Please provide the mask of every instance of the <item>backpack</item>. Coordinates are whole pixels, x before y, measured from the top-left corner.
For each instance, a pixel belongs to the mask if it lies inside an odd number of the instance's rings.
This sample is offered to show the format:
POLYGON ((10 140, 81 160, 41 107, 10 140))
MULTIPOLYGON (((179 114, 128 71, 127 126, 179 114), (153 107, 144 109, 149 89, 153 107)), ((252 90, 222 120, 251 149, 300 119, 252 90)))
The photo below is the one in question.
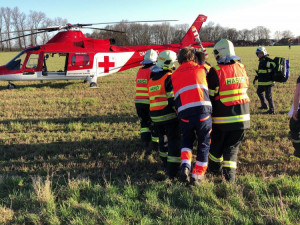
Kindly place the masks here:
POLYGON ((273 59, 273 63, 274 61, 276 65, 275 67, 272 71, 271 73, 272 81, 281 82, 285 82, 288 80, 289 76, 289 60, 286 59, 282 57, 276 57, 273 59))

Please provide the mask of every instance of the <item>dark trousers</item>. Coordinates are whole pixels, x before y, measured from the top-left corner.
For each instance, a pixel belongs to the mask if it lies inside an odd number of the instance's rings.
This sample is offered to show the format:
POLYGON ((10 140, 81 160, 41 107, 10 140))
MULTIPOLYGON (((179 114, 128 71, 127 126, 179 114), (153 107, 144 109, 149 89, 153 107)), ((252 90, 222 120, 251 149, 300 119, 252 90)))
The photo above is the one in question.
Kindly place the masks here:
POLYGON ((297 121, 292 118, 290 120, 290 132, 293 145, 293 146, 295 150, 294 154, 296 157, 300 157, 300 119, 297 120, 297 121))
POLYGON ((189 118, 181 119, 180 120, 180 126, 183 140, 182 141, 182 148, 188 148, 192 150, 193 148, 193 144, 197 136, 198 145, 197 146, 197 156, 196 160, 202 162, 208 162, 208 155, 210 147, 210 133, 212 125, 212 120, 210 114, 200 114, 189 118))
POLYGON ((181 137, 178 120, 174 120, 174 121, 164 124, 155 124, 158 133, 159 139, 159 145, 161 160, 162 158, 168 177, 173 178, 176 176, 180 166, 180 153, 181 137), (167 144, 166 143, 166 137, 167 139, 167 144), (166 152, 163 151, 168 151, 166 152))
POLYGON ((213 125, 211 136, 211 143, 209 157, 209 162, 208 167, 209 171, 213 173, 217 173, 222 172, 226 180, 231 181, 231 182, 235 181, 236 171, 237 158, 239 147, 244 137, 244 130, 224 131, 220 130, 213 125))
POLYGON ((152 139, 153 149, 158 149, 158 135, 156 130, 155 129, 149 114, 150 110, 149 108, 149 104, 135 104, 136 108, 137 114, 140 120, 141 130, 141 134, 140 132, 142 144, 146 147, 148 147, 152 139))
POLYGON ((257 92, 257 94, 261 102, 261 106, 263 107, 267 107, 267 105, 265 99, 267 100, 269 105, 269 109, 270 111, 274 111, 274 105, 272 97, 272 87, 274 86, 268 85, 266 86, 258 85, 257 92), (265 96, 264 94, 265 91, 265 96))

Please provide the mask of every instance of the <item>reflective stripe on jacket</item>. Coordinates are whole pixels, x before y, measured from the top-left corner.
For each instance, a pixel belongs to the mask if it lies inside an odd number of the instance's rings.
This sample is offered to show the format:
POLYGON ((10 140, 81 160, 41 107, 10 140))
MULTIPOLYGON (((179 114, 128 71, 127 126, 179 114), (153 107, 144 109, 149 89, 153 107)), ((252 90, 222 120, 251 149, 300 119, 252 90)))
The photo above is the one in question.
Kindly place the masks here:
POLYGON ((250 117, 249 104, 250 100, 247 94, 247 90, 249 85, 249 81, 248 76, 244 67, 241 63, 237 62, 229 64, 219 64, 210 70, 208 78, 210 83, 210 88, 209 92, 214 110, 212 116, 212 123, 220 129, 224 130, 233 130, 246 129, 250 127, 250 117))
POLYGON ((265 56, 259 59, 259 61, 258 72, 257 70, 258 76, 258 85, 264 86, 273 85, 274 85, 274 81, 272 81, 272 77, 271 74, 272 70, 276 67, 275 61, 274 63, 273 60, 268 57, 265 56))
POLYGON ((175 103, 179 117, 186 117, 195 114, 207 113, 211 113, 212 107, 211 102, 209 96, 208 88, 206 78, 206 74, 205 69, 203 65, 199 65, 194 62, 190 61, 191 62, 183 62, 175 72, 171 76, 174 94, 175 103))
POLYGON ((150 68, 140 68, 137 74, 136 79, 136 90, 135 103, 149 104, 148 83, 149 79, 150 79, 150 75, 151 73, 150 68))
POLYGON ((226 65, 219 64, 218 66, 214 66, 219 79, 219 84, 220 84, 218 96, 216 96, 216 100, 220 100, 224 105, 229 106, 242 104, 250 102, 250 100, 247 94, 247 90, 249 86, 249 82, 247 74, 243 64, 237 63, 226 65))
POLYGON ((169 120, 176 119, 177 117, 176 113, 172 110, 168 108, 168 98, 172 98, 174 97, 173 90, 167 93, 165 89, 165 82, 166 78, 172 74, 168 72, 159 79, 157 80, 150 79, 148 83, 148 89, 150 104, 150 116, 152 121, 156 123, 164 122, 169 120))

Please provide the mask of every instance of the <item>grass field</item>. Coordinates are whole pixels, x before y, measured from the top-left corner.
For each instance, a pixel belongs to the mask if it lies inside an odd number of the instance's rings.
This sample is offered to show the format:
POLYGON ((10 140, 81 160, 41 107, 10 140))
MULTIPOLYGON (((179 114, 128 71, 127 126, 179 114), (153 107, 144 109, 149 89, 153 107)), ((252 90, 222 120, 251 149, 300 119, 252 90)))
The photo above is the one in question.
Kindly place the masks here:
MULTIPOLYGON (((251 129, 247 130, 245 140, 240 147, 238 166, 238 175, 236 183, 232 184, 221 182, 219 178, 208 175, 206 181, 199 187, 186 186, 177 181, 172 182, 166 179, 157 151, 147 155, 139 141, 139 122, 135 112, 134 102, 136 69, 126 71, 98 79, 98 89, 91 89, 81 81, 33 82, 15 82, 17 89, 7 90, 7 82, 0 81, 0 224, 229 224, 300 224, 300 160, 291 155, 294 151, 289 135, 289 118, 287 114, 291 105, 297 78, 300 74, 300 46, 294 46, 289 50, 287 46, 266 48, 272 57, 282 56, 290 59, 291 77, 287 83, 275 85, 273 95, 277 115, 269 115, 257 110, 259 101, 252 83, 258 63, 255 53, 256 47, 244 47, 236 48, 236 55, 240 56, 246 66, 251 82, 251 87, 248 93, 251 99, 251 129)), ((4 64, 17 53, 0 53, 0 64, 4 64)), ((216 65, 215 61, 210 53, 210 63, 216 65)))

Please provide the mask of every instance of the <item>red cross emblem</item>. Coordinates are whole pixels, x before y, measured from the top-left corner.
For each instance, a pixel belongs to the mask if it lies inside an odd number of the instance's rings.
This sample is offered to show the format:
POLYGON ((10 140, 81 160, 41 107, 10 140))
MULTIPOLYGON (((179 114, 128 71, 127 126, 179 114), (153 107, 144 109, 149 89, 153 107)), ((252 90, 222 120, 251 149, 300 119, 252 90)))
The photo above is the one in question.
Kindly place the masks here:
POLYGON ((104 62, 100 62, 98 63, 98 67, 102 67, 104 68, 104 72, 107 73, 109 72, 109 68, 112 67, 116 66, 115 65, 115 62, 110 62, 109 60, 109 56, 104 56, 104 62))

